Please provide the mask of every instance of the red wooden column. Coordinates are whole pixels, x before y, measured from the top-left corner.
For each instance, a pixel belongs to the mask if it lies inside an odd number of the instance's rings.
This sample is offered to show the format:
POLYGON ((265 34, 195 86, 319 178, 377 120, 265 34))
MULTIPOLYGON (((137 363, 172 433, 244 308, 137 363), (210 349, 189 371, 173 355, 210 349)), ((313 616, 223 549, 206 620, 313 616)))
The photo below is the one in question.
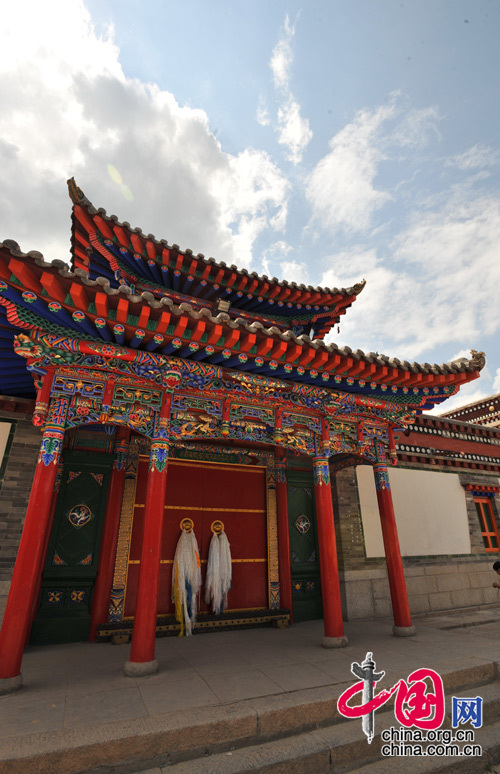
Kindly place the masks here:
POLYGON ((129 662, 125 663, 125 674, 132 677, 144 676, 158 671, 158 663, 155 658, 155 647, 159 578, 166 486, 169 443, 169 419, 173 394, 164 392, 162 406, 156 421, 154 435, 151 444, 145 507, 144 526, 137 600, 129 662))
POLYGON ((395 636, 413 636, 416 632, 416 628, 412 624, 402 560, 401 555, 385 453, 381 444, 376 444, 376 462, 373 466, 385 553, 394 619, 393 632, 395 636))
POLYGON ((43 563, 43 553, 50 524, 52 499, 58 464, 61 453, 68 405, 68 399, 64 397, 55 397, 51 400, 34 476, 22 534, 12 579, 0 637, 0 693, 11 692, 22 685, 22 676, 20 672, 22 656, 38 585, 39 574, 43 563))
POLYGON ((290 610, 290 621, 293 622, 292 599, 292 590, 290 556, 289 527, 288 515, 287 484, 286 472, 287 466, 285 455, 278 455, 275 459, 277 507, 278 535, 279 570, 281 607, 290 610))
POLYGON ((324 647, 344 647, 347 643, 347 638, 344 634, 337 555, 335 532, 328 457, 318 456, 313 459, 314 482, 320 565, 320 571, 325 635, 322 643, 324 647))
POLYGON ((95 641, 98 626, 107 621, 113 577, 123 495, 125 481, 126 459, 128 451, 130 432, 129 428, 117 428, 114 450, 115 456, 111 476, 102 538, 101 542, 97 575, 92 604, 89 640, 95 641))

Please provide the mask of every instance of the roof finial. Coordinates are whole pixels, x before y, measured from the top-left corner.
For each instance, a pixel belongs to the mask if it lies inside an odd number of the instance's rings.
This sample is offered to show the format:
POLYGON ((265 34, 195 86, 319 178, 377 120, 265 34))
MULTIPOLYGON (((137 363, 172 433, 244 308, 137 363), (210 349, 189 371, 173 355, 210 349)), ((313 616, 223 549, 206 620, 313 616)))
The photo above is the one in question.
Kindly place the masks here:
POLYGON ((74 205, 75 204, 81 204, 85 198, 85 197, 82 191, 77 185, 73 177, 66 181, 67 183, 70 197, 74 205))

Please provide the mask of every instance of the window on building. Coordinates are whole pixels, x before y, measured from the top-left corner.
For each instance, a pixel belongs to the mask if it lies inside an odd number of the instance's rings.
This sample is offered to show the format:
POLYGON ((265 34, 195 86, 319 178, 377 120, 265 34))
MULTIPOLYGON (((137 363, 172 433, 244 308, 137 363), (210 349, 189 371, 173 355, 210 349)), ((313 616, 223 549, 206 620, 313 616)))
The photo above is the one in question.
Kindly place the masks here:
POLYGON ((474 500, 479 519, 484 545, 486 552, 493 552, 500 551, 500 540, 496 525, 492 506, 491 499, 486 497, 475 497, 474 500))

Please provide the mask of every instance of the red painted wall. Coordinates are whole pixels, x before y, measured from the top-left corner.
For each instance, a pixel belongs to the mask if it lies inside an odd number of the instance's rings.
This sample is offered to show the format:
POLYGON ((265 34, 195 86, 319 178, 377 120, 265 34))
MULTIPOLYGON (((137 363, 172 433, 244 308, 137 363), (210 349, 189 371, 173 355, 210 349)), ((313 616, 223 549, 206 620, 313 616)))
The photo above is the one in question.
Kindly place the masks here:
MULTIPOLYGON (((183 518, 192 518, 202 563, 202 583, 204 584, 210 541, 212 536, 211 525, 215 519, 223 520, 230 545, 233 562, 233 582, 228 597, 228 609, 268 608, 268 589, 266 491, 266 470, 261 467, 178 460, 170 460, 168 470, 165 518, 162 548, 162 562, 160 574, 159 614, 173 614, 174 608, 171 598, 172 563, 180 531, 180 523, 183 518), (256 559, 261 561, 244 562, 234 561, 256 559)), ((148 459, 141 459, 139 463, 132 535, 129 561, 140 560, 145 503, 148 459)), ((124 617, 134 616, 140 564, 129 564, 124 617)), ((200 611, 207 610, 205 602, 200 598, 200 611)))

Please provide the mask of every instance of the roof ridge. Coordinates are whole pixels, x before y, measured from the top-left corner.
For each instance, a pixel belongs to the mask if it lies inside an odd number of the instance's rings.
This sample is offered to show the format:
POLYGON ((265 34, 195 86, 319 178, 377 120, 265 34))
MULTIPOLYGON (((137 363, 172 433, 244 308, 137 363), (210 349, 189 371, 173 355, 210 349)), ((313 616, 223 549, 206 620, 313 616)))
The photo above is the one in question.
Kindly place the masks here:
POLYGON ((429 373, 429 371, 439 374, 459 373, 481 370, 485 364, 484 353, 471 350, 472 359, 463 357, 451 362, 440 364, 426 364, 412 363, 376 353, 365 353, 359 349, 354 351, 346 345, 341 347, 335 343, 327 344, 321 339, 311 339, 305 334, 297 336, 290 331, 281 331, 274 326, 267 328, 257 321, 250 323, 239 317, 233 320, 223 312, 214 317, 208 309, 195 310, 190 303, 183 302, 177 306, 171 299, 164 297, 158 301, 147 290, 136 296, 129 286, 122 285, 117 288, 111 288, 108 278, 98 276, 95 280, 89 279, 85 271, 78 269, 71 271, 63 261, 57 259, 48 263, 41 252, 34 250, 24 253, 16 241, 8 239, 0 243, 0 248, 5 248, 14 257, 28 259, 40 267, 55 269, 62 278, 80 280, 86 287, 97 287, 109 296, 126 295, 131 304, 147 304, 152 310, 167 306, 176 316, 186 313, 193 320, 206 319, 217 324, 224 324, 232 328, 241 328, 251 333, 260 327, 262 334, 288 342, 292 340, 303 346, 307 345, 316 350, 322 350, 334 355, 338 354, 345 357, 350 357, 380 366, 385 366, 415 373, 429 373))
POLYGON ((327 294, 353 295, 357 297, 362 291, 366 284, 366 279, 362 280, 349 287, 331 288, 300 284, 293 281, 281 280, 275 277, 270 278, 266 275, 259 275, 256 271, 251 272, 244 268, 239 268, 234 264, 229 265, 224 261, 219 261, 212 257, 207 258, 200 252, 196 256, 190 248, 181 249, 175 242, 171 246, 166 239, 157 239, 153 234, 145 234, 140 227, 132 227, 128 221, 120 221, 116 215, 108 215, 104 208, 96 208, 77 184, 73 177, 67 180, 69 196, 74 205, 86 207, 91 215, 99 215, 119 227, 128 229, 132 233, 137 234, 158 245, 172 249, 183 255, 189 255, 215 267, 227 270, 265 282, 282 287, 305 292, 327 294))

